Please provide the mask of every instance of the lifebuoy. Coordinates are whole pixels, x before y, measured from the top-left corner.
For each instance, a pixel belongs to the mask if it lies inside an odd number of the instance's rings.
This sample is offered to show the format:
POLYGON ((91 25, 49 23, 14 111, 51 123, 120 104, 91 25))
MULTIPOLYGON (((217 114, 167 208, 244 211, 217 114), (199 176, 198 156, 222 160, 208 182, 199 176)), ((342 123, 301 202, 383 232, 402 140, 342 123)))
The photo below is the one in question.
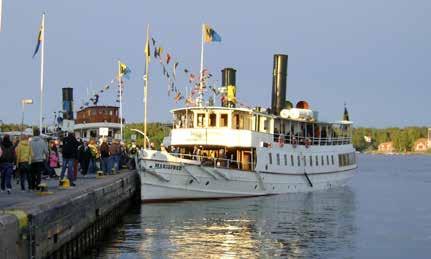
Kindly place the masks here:
POLYGON ((308 148, 311 144, 311 142, 309 138, 308 137, 305 141, 305 147, 308 148))
POLYGON ((284 145, 284 136, 283 135, 279 135, 278 138, 278 143, 280 147, 283 147, 284 145))
POLYGON ((291 144, 292 142, 292 147, 295 148, 296 148, 297 142, 296 138, 294 137, 293 136, 292 140, 291 144))

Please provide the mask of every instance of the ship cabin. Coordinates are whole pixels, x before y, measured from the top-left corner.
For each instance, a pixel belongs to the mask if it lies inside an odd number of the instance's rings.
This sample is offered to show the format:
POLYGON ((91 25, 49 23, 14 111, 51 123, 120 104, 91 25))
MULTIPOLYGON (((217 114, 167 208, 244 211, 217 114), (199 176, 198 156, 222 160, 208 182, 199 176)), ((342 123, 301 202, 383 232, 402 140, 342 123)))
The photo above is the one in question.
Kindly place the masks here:
POLYGON ((208 163, 217 166, 226 166, 243 170, 254 170, 257 158, 256 149, 267 147, 282 147, 287 143, 293 148, 300 147, 342 145, 351 145, 352 130, 350 121, 342 121, 338 123, 317 122, 317 113, 312 111, 293 108, 289 113, 278 116, 271 114, 267 111, 260 108, 251 109, 245 108, 209 107, 191 107, 172 110, 173 118, 172 130, 167 142, 168 150, 183 158, 201 159, 203 164, 208 163))

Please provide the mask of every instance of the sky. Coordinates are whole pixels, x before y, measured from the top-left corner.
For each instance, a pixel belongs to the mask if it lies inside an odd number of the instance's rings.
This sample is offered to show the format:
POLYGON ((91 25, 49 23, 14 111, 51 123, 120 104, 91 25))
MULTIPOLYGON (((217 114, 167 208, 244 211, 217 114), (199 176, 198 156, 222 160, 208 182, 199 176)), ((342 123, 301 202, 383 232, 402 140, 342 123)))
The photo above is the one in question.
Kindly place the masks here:
MULTIPOLYGON (((37 124, 39 115, 40 55, 32 59, 42 14, 46 12, 45 79, 45 115, 48 122, 53 122, 53 112, 61 110, 61 87, 74 87, 74 101, 77 109, 87 98, 87 94, 98 90, 115 77, 118 59, 123 61, 133 70, 129 80, 125 81, 124 100, 124 116, 128 122, 143 121, 143 77, 145 65, 144 47, 146 26, 150 23, 150 33, 180 65, 198 73, 200 64, 201 24, 208 23, 222 36, 222 42, 205 45, 204 64, 219 85, 221 81, 220 69, 231 66, 237 70, 237 94, 242 103, 252 106, 270 107, 273 54, 289 54, 287 98, 294 103, 307 99, 312 109, 319 111, 319 119, 327 121, 340 121, 346 103, 352 120, 358 126, 375 127, 431 126, 430 105, 431 89, 429 84, 431 53, 431 1, 379 0, 347 1, 343 0, 313 1, 234 1, 230 0, 206 1, 138 1, 86 0, 63 1, 47 0, 29 1, 3 0, 2 30, 0 34, 0 121, 17 123, 21 121, 21 98, 34 98, 34 104, 25 107, 25 122, 37 124)), ((167 95, 167 83, 159 64, 153 57, 150 67, 148 114, 149 121, 171 121, 170 109, 182 106, 167 95)), ((116 91, 115 87, 100 96, 101 104, 115 104, 116 91)), ((176 86, 184 92, 189 83, 184 73, 178 72, 176 86)))

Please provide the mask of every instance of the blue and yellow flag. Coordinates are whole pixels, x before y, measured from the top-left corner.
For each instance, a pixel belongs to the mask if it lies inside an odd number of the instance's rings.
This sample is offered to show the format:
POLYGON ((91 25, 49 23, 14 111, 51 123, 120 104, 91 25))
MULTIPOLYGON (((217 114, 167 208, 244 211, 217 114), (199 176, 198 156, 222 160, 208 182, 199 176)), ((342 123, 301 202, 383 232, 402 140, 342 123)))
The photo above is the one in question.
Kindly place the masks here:
POLYGON ((206 43, 215 42, 221 42, 221 36, 213 29, 207 24, 204 24, 203 28, 204 32, 204 40, 206 43))
POLYGON ((129 75, 131 72, 130 68, 125 64, 121 62, 119 62, 119 73, 120 77, 123 77, 127 79, 131 79, 129 77, 129 75))
POLYGON ((38 36, 37 40, 37 44, 34 52, 32 58, 34 58, 38 52, 41 44, 44 39, 43 40, 44 30, 44 18, 42 18, 42 20, 38 36))

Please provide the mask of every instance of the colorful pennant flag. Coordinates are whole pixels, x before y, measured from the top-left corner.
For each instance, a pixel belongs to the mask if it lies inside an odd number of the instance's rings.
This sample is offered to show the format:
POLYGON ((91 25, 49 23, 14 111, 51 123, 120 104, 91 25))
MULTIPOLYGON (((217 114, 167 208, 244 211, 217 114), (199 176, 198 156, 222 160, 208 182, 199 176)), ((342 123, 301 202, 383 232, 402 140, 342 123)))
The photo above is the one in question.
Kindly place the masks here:
POLYGON ((204 24, 203 28, 204 32, 204 40, 206 43, 217 42, 221 42, 221 36, 213 29, 207 24, 204 24))
POLYGON ((190 83, 192 82, 196 79, 194 74, 190 74, 189 77, 189 83, 190 83))
POLYGON ((178 62, 175 62, 173 68, 173 77, 175 81, 176 79, 176 70, 179 64, 178 62))
POLYGON ((170 64, 169 63, 171 59, 171 57, 169 53, 167 53, 166 58, 166 64, 170 64))
POLYGON ((32 58, 34 58, 38 52, 41 44, 44 39, 43 40, 44 30, 44 20, 42 17, 42 23, 41 21, 40 29, 38 35, 36 47, 34 52, 32 58))
POLYGON ((150 48, 149 39, 147 38, 145 46, 145 54, 147 62, 150 62, 151 51, 150 48))

